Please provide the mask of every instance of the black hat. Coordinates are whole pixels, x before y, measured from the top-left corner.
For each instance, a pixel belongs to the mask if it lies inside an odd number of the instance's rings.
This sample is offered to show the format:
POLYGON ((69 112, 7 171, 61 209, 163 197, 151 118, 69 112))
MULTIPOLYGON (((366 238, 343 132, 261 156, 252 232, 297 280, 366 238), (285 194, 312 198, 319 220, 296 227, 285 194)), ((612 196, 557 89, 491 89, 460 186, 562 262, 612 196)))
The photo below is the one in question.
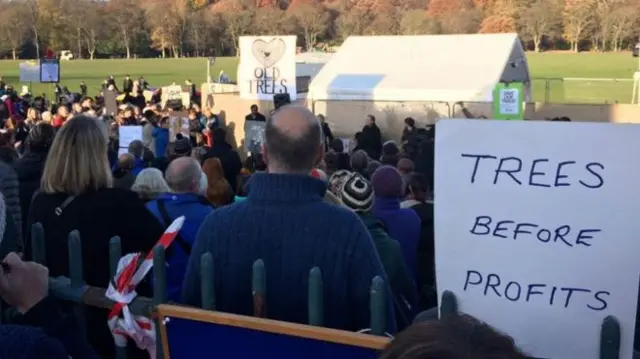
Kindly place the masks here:
POLYGON ((191 146, 190 141, 188 138, 180 138, 175 141, 174 146, 174 154, 180 156, 186 156, 190 155, 191 150, 191 146))

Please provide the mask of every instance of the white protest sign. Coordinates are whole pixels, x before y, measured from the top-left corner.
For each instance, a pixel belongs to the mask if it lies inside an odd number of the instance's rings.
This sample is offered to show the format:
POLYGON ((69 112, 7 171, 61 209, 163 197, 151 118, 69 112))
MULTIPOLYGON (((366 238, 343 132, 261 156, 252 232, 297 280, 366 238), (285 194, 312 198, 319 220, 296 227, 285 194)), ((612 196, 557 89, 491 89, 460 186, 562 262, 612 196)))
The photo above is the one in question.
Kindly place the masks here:
POLYGON ((162 92, 164 96, 165 94, 168 100, 181 100, 182 98, 182 87, 177 85, 173 85, 171 86, 167 86, 162 88, 162 92))
POLYGON ((640 125, 528 121, 450 120, 438 121, 435 154, 435 236, 437 288, 440 296, 447 289, 457 296, 460 311, 475 316, 511 336, 527 355, 540 358, 599 359, 600 328, 604 318, 612 314, 621 324, 621 358, 630 359, 632 354, 638 291, 640 242, 637 237, 640 232, 640 192, 636 189, 640 172, 640 125))
POLYGON ((518 88, 503 88, 499 90, 499 95, 500 113, 506 115, 518 115, 520 111, 518 103, 520 98, 518 88))
POLYGON ((23 62, 19 64, 20 78, 20 82, 40 82, 40 66, 37 62, 33 61, 26 61, 28 62, 23 62))
POLYGON ((259 37, 240 37, 239 41, 241 57, 237 75, 241 98, 259 100, 273 100, 273 96, 277 94, 288 93, 292 101, 296 99, 296 64, 295 60, 296 36, 263 36, 259 37))
POLYGON ((130 143, 136 140, 142 140, 143 136, 143 126, 119 126, 118 130, 119 132, 119 147, 122 149, 128 149, 130 143))

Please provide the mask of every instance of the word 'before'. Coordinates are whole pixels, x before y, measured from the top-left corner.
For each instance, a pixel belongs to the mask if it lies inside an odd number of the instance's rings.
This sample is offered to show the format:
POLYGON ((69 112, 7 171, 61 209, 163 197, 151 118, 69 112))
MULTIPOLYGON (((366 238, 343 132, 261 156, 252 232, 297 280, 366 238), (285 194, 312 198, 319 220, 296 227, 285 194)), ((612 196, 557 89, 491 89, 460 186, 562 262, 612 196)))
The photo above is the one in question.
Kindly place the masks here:
POLYGON ((512 302, 518 302, 544 304, 551 306, 561 306, 565 308, 571 307, 583 306, 594 311, 600 311, 605 310, 608 306, 607 298, 612 294, 609 291, 556 285, 541 283, 528 284, 519 282, 514 280, 505 280, 500 275, 493 273, 485 275, 478 271, 474 270, 467 270, 463 290, 492 297, 502 298, 512 302))
POLYGON ((463 153, 460 157, 467 158, 473 161, 473 170, 470 177, 470 183, 476 183, 476 176, 480 173, 493 173, 493 184, 509 182, 519 185, 527 185, 537 187, 565 187, 579 185, 589 189, 598 189, 604 185, 603 171, 605 166, 598 162, 591 162, 584 164, 579 164, 575 161, 552 162, 549 158, 539 158, 526 162, 517 157, 502 157, 486 154, 471 154, 463 153), (569 173, 578 170, 580 174, 575 178, 570 178, 569 173))
POLYGON ((588 240, 594 239, 594 234, 603 231, 600 229, 574 229, 569 225, 562 225, 555 228, 545 228, 537 224, 524 222, 518 222, 511 220, 506 220, 494 221, 490 216, 484 215, 476 217, 470 233, 477 236, 489 236, 499 238, 507 238, 515 240, 522 239, 533 239, 543 243, 556 243, 563 244, 569 247, 585 246, 589 248, 592 244, 588 240))

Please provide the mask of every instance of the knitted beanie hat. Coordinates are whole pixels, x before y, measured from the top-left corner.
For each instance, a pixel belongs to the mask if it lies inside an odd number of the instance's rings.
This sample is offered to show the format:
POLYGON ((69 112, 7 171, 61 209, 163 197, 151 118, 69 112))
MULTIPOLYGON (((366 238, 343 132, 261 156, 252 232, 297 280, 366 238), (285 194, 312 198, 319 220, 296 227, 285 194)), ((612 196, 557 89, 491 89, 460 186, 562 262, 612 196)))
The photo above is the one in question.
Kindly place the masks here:
POLYGON ((395 198, 401 198, 403 195, 403 180, 399 171, 394 167, 386 165, 378 168, 373 174, 371 178, 371 183, 373 187, 375 195, 378 197, 395 198))
POLYGON ((373 206, 374 194, 372 185, 359 173, 351 173, 346 179, 341 189, 339 197, 343 204, 347 207, 359 213, 366 213, 370 212, 373 206))
POLYGON ((330 176, 328 187, 329 191, 333 193, 334 195, 339 196, 342 186, 347 178, 351 173, 345 170, 339 170, 334 173, 330 176))

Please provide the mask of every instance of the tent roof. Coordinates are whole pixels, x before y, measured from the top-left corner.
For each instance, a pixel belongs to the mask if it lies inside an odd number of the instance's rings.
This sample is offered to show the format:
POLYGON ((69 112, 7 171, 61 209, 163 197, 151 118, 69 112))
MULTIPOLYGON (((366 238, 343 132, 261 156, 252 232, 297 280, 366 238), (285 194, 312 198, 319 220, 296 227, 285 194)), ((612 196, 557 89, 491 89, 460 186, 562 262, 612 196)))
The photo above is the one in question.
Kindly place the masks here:
POLYGON ((517 34, 477 34, 471 35, 380 36, 350 36, 310 84, 309 98, 320 100, 367 100, 390 101, 486 101, 496 83, 502 81, 530 81, 526 58, 517 34))

